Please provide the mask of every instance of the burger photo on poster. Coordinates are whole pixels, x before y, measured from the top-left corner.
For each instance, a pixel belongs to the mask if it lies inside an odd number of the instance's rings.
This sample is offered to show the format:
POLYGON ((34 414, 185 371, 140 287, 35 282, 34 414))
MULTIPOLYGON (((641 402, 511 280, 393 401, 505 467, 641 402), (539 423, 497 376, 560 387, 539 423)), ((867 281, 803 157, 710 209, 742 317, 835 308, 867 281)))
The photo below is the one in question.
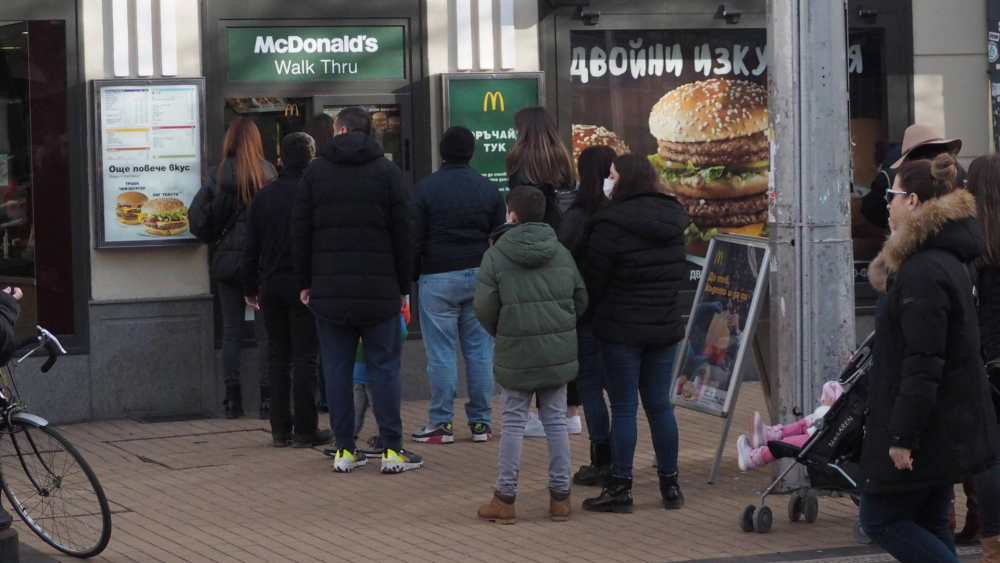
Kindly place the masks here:
POLYGON ((142 206, 148 202, 148 197, 141 192, 133 191, 123 192, 118 196, 115 210, 116 220, 125 225, 138 225, 142 217, 142 206))
POLYGON ((692 222, 687 231, 687 244, 692 245, 706 244, 718 233, 734 233, 760 236, 765 233, 768 214, 769 144, 766 132, 768 127, 767 92, 763 86, 748 81, 719 78, 685 84, 664 95, 652 108, 649 118, 650 133, 657 139, 658 151, 648 157, 657 170, 666 191, 676 196, 687 212, 692 222))
POLYGON ((142 206, 142 224, 145 229, 146 234, 157 236, 175 236, 188 231, 189 227, 188 209, 181 200, 170 197, 152 199, 142 206))
POLYGON ((612 148, 617 155, 627 154, 631 152, 629 146, 614 132, 602 126, 586 124, 573 124, 572 129, 572 143, 573 163, 577 162, 582 151, 592 146, 607 146, 612 148))

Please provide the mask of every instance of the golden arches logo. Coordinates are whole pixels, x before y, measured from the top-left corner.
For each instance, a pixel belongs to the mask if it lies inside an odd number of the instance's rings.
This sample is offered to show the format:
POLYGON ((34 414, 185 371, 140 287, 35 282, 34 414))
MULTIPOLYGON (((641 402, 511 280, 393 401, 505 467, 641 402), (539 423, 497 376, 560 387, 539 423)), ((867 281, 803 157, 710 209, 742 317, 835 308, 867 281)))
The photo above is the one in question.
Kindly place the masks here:
POLYGON ((724 261, 724 252, 720 251, 718 252, 717 252, 712 262, 716 265, 723 265, 724 261))
POLYGON ((284 116, 299 116, 300 112, 298 104, 292 103, 288 103, 290 104, 286 104, 284 111, 284 116))
POLYGON ((505 105, 503 95, 499 90, 494 92, 487 92, 484 98, 483 111, 488 112, 487 108, 490 103, 492 103, 492 110, 495 111, 497 107, 497 103, 499 100, 500 111, 505 112, 505 105))

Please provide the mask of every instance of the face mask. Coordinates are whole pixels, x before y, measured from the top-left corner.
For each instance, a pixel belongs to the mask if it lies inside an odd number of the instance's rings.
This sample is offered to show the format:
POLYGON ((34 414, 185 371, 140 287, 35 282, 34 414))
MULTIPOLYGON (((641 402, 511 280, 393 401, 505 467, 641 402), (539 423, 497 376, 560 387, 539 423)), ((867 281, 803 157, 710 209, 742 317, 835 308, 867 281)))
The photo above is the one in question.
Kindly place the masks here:
POLYGON ((606 197, 610 199, 614 189, 615 185, 614 181, 610 178, 606 178, 603 183, 603 191, 606 197))

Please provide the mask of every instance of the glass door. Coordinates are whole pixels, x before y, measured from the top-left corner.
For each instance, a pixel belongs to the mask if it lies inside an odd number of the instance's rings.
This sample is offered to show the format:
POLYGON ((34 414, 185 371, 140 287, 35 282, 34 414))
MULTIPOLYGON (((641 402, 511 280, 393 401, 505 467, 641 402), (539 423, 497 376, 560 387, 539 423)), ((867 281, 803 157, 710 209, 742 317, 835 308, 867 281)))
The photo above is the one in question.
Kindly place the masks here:
POLYGON ((363 95, 336 95, 314 96, 312 112, 318 114, 324 113, 335 118, 339 112, 348 107, 357 106, 367 110, 372 120, 372 138, 382 146, 385 156, 399 166, 412 180, 414 176, 412 157, 412 117, 410 96, 393 94, 377 95, 361 94, 363 95))
POLYGON ((252 97, 225 97, 224 122, 226 131, 234 119, 239 116, 249 117, 257 126, 262 140, 265 159, 276 167, 281 140, 288 134, 302 131, 309 117, 308 108, 309 97, 276 97, 272 96, 252 97))

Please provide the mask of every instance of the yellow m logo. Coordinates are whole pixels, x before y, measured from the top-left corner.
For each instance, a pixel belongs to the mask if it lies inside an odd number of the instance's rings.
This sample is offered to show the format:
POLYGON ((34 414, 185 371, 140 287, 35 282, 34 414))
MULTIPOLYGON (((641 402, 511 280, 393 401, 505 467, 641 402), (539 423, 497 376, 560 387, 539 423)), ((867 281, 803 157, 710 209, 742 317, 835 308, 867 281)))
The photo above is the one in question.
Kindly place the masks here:
POLYGON ((724 261, 724 252, 720 251, 721 252, 717 252, 714 258, 713 263, 716 265, 723 265, 724 261))
POLYGON ((498 91, 494 92, 487 92, 484 98, 483 111, 488 112, 487 108, 490 103, 492 103, 492 110, 495 111, 497 107, 497 103, 499 100, 500 111, 503 112, 505 111, 504 99, 502 93, 498 91))
POLYGON ((295 116, 299 116, 300 112, 298 104, 290 103, 285 105, 284 114, 286 117, 290 115, 295 116))

